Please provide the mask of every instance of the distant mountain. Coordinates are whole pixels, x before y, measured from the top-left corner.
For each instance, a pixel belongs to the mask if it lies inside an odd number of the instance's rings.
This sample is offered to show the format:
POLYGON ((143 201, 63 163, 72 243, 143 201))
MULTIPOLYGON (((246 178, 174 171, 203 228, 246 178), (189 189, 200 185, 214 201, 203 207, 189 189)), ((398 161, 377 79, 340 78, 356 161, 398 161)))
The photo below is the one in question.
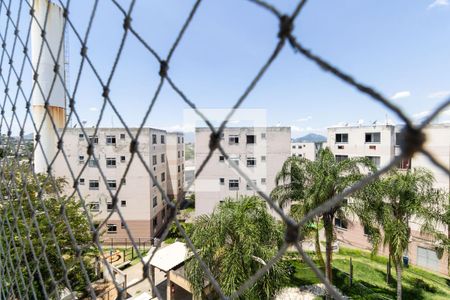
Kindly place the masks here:
POLYGON ((305 135, 305 136, 293 139, 293 142, 326 142, 327 140, 328 139, 324 136, 317 134, 312 133, 305 135))
POLYGON ((32 141, 34 138, 34 134, 32 133, 28 134, 27 134, 23 136, 23 139, 26 141, 32 141))

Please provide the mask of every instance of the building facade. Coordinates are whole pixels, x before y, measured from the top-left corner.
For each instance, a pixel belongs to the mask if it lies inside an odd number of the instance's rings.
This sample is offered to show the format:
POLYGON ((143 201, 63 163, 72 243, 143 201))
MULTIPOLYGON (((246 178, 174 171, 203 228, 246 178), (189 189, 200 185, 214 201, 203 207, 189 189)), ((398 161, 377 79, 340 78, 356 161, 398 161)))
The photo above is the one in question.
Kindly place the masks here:
MULTIPOLYGON (((95 136, 95 128, 85 128, 86 136, 80 129, 71 128, 66 130, 64 138, 64 150, 67 156, 67 161, 59 154, 54 166, 54 172, 57 177, 65 177, 70 182, 72 178, 70 169, 77 178, 79 190, 88 207, 95 221, 102 221, 112 213, 107 222, 103 239, 114 239, 119 241, 128 237, 125 226, 127 226, 134 238, 150 239, 158 235, 166 222, 167 208, 162 196, 172 190, 178 191, 178 187, 172 187, 173 177, 183 177, 181 169, 180 175, 171 173, 178 168, 173 168, 172 163, 183 165, 182 159, 173 159, 173 154, 170 149, 179 149, 183 148, 181 140, 169 138, 173 135, 179 136, 182 134, 168 134, 163 130, 148 128, 143 128, 138 139, 138 149, 143 161, 136 155, 131 162, 130 144, 131 139, 124 128, 99 128, 95 136), (86 154, 88 145, 87 138, 94 143, 96 160, 86 154), (117 196, 117 208, 121 213, 125 222, 121 220, 117 211, 113 211, 112 196, 117 196), (156 175, 154 182, 143 163, 156 175), (164 193, 159 190, 156 184, 156 179, 161 187, 164 193), (98 166, 100 167, 104 176, 100 173, 98 166)), ((130 129, 134 137, 139 129, 130 129)))
POLYGON ((184 138, 183 134, 178 132, 172 133, 167 133, 167 146, 166 144, 167 158, 168 180, 169 183, 167 187, 167 193, 170 199, 179 201, 183 195, 184 178, 185 164, 185 155, 184 138))
MULTIPOLYGON (((231 161, 235 163, 263 192, 270 193, 275 186, 275 177, 284 162, 291 154, 290 148, 291 134, 290 127, 237 127, 235 128, 225 128, 221 140, 221 144, 231 161)), ((199 215, 212 213, 217 204, 227 198, 237 199, 241 196, 248 195, 255 195, 256 193, 246 182, 244 178, 237 173, 221 153, 217 149, 195 181, 195 192, 196 202, 195 215, 199 215)), ((195 167, 197 171, 209 153, 209 142, 211 132, 209 128, 196 128, 195 145, 195 167)))
POLYGON ((291 156, 293 156, 302 157, 307 159, 313 161, 316 159, 318 151, 321 149, 324 143, 322 142, 291 142, 291 156))
MULTIPOLYGON (((391 125, 375 125, 373 126, 352 126, 332 127, 328 129, 328 146, 338 159, 344 159, 352 157, 369 157, 378 168, 383 167, 400 154, 399 135, 402 127, 391 125)), ((444 253, 443 257, 439 258, 435 250, 435 246, 431 240, 420 233, 420 220, 414 220, 410 221, 411 235, 408 252, 408 256, 411 263, 444 274, 448 274, 448 253, 444 253)), ((450 124, 429 125, 425 130, 427 141, 425 146, 445 167, 450 168, 450 124)), ((335 226, 337 230, 337 239, 341 242, 348 245, 369 250, 371 246, 363 226, 355 215, 346 221, 335 218, 335 226)), ((435 187, 450 191, 450 178, 421 154, 416 154, 413 158, 401 161, 397 167, 401 169, 408 169, 421 167, 429 169, 435 177, 435 187)), ((380 254, 388 255, 387 248, 380 247, 380 254)), ((443 227, 439 229, 446 234, 449 232, 447 228, 443 227)))

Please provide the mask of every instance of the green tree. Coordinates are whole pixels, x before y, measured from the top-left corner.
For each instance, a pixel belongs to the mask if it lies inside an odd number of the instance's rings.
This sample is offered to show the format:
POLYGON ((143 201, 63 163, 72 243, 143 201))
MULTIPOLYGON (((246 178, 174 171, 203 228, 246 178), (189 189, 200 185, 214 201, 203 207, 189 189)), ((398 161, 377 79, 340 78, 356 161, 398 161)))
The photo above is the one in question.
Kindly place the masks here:
MULTIPOLYGON (((233 292, 276 254, 277 250, 283 243, 283 229, 267 211, 266 203, 257 197, 243 197, 237 201, 227 199, 218 206, 210 216, 204 215, 197 218, 194 224, 191 239, 199 251, 200 256, 208 266, 225 294, 229 295, 233 292)), ((287 281, 287 265, 283 262, 278 262, 267 272, 250 288, 244 292, 241 299, 271 299, 287 281)), ((197 260, 193 258, 188 261, 185 268, 187 277, 191 284, 196 294, 200 295, 204 287, 204 283, 206 278, 203 270, 197 260)))
POLYGON ((403 255, 407 253, 411 231, 409 223, 413 217, 421 223, 421 232, 436 241, 437 250, 441 253, 448 245, 448 239, 446 234, 438 229, 442 225, 448 225, 448 219, 446 219, 445 207, 447 207, 449 199, 447 193, 433 188, 434 178, 429 170, 420 168, 411 170, 403 170, 393 169, 379 181, 375 182, 359 195, 368 201, 361 202, 360 210, 365 210, 365 216, 375 221, 370 224, 369 231, 373 245, 373 252, 377 251, 380 244, 388 247, 390 261, 395 265, 397 281, 397 299, 402 299, 402 263, 403 255))
MULTIPOLYGON (((351 158, 338 161, 330 150, 328 148, 320 150, 315 161, 311 161, 304 158, 293 156, 288 158, 284 163, 276 178, 276 186, 271 195, 274 200, 278 202, 281 207, 285 207, 288 203, 292 203, 291 215, 295 219, 300 220, 306 213, 319 206, 363 178, 363 171, 374 171, 376 167, 366 158, 351 158)), ((354 206, 345 204, 333 207, 321 214, 318 218, 314 219, 301 230, 308 230, 308 227, 315 228, 315 237, 316 253, 320 260, 324 261, 321 257, 319 238, 319 221, 323 223, 325 232, 326 246, 326 261, 325 265, 326 275, 330 282, 332 282, 332 243, 334 239, 334 218, 338 217, 344 221, 354 206)), ((357 202, 359 198, 353 197, 351 202, 357 202)))
MULTIPOLYGON (((20 294, 26 298, 58 298, 63 289, 68 288, 82 295, 86 294, 87 281, 81 269, 80 259, 83 261, 90 280, 95 279, 94 273, 94 263, 97 252, 92 242, 92 236, 86 216, 82 213, 79 201, 63 196, 57 197, 54 185, 43 175, 37 175, 37 179, 32 175, 29 164, 8 165, 0 170, 0 191, 1 195, 0 210, 1 229, 0 234, 0 260, 9 271, 10 277, 2 278, 3 290, 11 290, 18 298, 20 294), (62 215, 65 215, 71 228, 72 234, 79 248, 75 249, 62 215), (78 249, 81 258, 76 255, 78 249)), ((56 179, 56 187, 61 193, 65 184, 64 179, 56 179)))

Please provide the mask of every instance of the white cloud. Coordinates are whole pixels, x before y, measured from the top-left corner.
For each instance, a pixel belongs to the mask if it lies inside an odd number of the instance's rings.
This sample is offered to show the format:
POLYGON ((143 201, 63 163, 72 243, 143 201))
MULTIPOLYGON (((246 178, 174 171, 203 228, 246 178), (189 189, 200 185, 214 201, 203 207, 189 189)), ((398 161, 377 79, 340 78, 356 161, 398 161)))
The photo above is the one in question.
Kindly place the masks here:
POLYGON ((450 0, 434 0, 428 7, 428 9, 431 9, 435 7, 444 6, 448 6, 450 4, 449 1, 450 0))
POLYGON ((450 109, 449 109, 442 111, 441 114, 443 115, 450 116, 450 109))
POLYGON ((312 119, 312 116, 308 116, 306 117, 297 119, 296 122, 306 122, 312 119))
POLYGON ((426 111, 424 111, 413 114, 412 117, 415 119, 421 119, 428 116, 428 114, 429 116, 431 112, 428 110, 426 111))
POLYGON ((98 110, 96 107, 90 107, 89 110, 94 112, 98 110))
POLYGON ((410 97, 411 95, 410 91, 399 91, 401 92, 397 92, 392 96, 389 98, 393 100, 404 98, 410 97))
POLYGON ((162 128, 170 132, 187 132, 191 133, 195 132, 195 124, 185 123, 187 124, 179 124, 171 126, 165 127, 162 128))
POLYGON ((446 90, 442 91, 437 91, 432 93, 428 95, 428 98, 435 99, 442 99, 447 97, 450 96, 450 91, 446 90))

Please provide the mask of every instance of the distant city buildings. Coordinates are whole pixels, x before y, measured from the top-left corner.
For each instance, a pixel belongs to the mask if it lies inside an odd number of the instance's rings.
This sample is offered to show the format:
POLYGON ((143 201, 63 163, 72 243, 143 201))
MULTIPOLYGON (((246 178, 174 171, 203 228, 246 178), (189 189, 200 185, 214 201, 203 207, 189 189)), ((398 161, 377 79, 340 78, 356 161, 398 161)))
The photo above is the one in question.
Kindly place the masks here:
MULTIPOLYGON (((379 168, 383 167, 400 154, 400 136, 401 126, 387 125, 357 126, 341 126, 328 128, 328 146, 335 155, 336 159, 341 160, 353 157, 368 157, 379 168)), ((410 224, 411 232, 411 238, 408 251, 408 255, 411 263, 439 272, 448 274, 448 255, 438 258, 434 243, 420 233, 420 220, 412 220, 410 224)), ((446 168, 450 168, 450 124, 441 124, 437 125, 429 125, 425 130, 427 141, 425 146, 446 168)), ((365 229, 356 217, 347 222, 336 218, 334 222, 337 229, 337 239, 346 244, 359 248, 368 249, 372 248, 365 229)), ((421 154, 417 154, 411 159, 404 159, 396 166, 402 170, 421 167, 431 170, 436 180, 435 187, 450 190, 450 180, 448 176, 421 154)), ((448 228, 440 228, 444 234, 448 234, 448 228)), ((387 254, 387 249, 379 249, 383 254, 387 254)))
MULTIPOLYGON (((131 139, 124 128, 99 128, 95 136, 95 128, 85 128, 86 136, 80 129, 70 128, 65 131, 64 142, 64 150, 67 160, 60 154, 54 164, 55 176, 64 177, 70 182, 72 178, 70 169, 75 177, 79 175, 78 186, 80 192, 95 220, 101 221, 109 217, 106 223, 106 231, 102 238, 108 239, 112 238, 118 240, 128 237, 125 227, 126 225, 134 238, 148 238, 155 237, 164 227, 167 220, 168 212, 163 198, 163 194, 169 194, 170 200, 179 198, 182 193, 184 165, 184 139, 182 133, 167 133, 166 131, 152 128, 143 128, 138 139, 138 148, 140 155, 135 155, 125 176, 125 172, 131 159, 130 146, 131 139), (113 209, 112 196, 115 196, 122 182, 118 195, 117 204, 125 222, 122 221, 117 212, 109 216, 113 209), (87 137, 95 146, 96 162, 92 157, 88 160, 87 149, 87 137), (143 162, 153 173, 163 192, 159 191, 155 182, 151 178, 143 162), (100 172, 97 165, 101 166, 105 179, 100 172)), ((134 136, 139 129, 129 129, 134 136)))
MULTIPOLYGON (((275 177, 284 162, 291 154, 290 146, 291 136, 291 131, 289 127, 232 127, 225 128, 221 138, 221 144, 231 161, 235 163, 263 192, 270 193, 275 186, 275 177)), ((244 178, 233 169, 222 154, 217 149, 195 182, 195 192, 196 202, 195 215, 199 215, 212 213, 217 204, 227 198, 237 199, 241 196, 248 195, 255 195, 256 193, 246 182, 244 178)), ((209 144, 211 132, 209 128, 196 128, 195 145, 195 167, 196 172, 209 153, 209 144)))

